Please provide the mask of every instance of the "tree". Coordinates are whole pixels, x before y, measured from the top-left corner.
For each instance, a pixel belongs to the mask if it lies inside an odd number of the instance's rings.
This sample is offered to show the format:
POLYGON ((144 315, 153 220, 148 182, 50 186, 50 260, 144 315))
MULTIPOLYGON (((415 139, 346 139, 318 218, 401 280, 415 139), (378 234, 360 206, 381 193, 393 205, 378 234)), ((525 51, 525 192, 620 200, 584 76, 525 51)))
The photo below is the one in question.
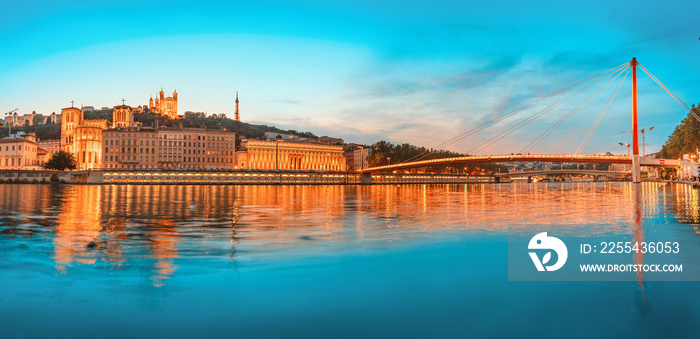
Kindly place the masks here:
POLYGON ((59 151, 51 156, 51 158, 46 162, 44 166, 47 169, 62 170, 73 170, 77 168, 77 162, 74 155, 72 153, 64 151, 59 151))
MULTIPOLYGON (((386 141, 380 141, 370 146, 370 155, 367 160, 370 166, 379 166, 400 163, 408 161, 425 160, 464 156, 465 154, 443 150, 428 149, 405 143, 398 146, 386 141)), ((507 173, 507 169, 504 165, 500 164, 485 162, 477 163, 447 164, 429 166, 424 169, 428 172, 447 173, 470 173, 474 172, 507 173)))
POLYGON ((34 131, 38 139, 41 140, 60 139, 61 133, 61 124, 54 124, 48 123, 50 124, 46 124, 34 126, 34 131))
POLYGON ((683 154, 692 154, 698 152, 700 149, 700 122, 691 114, 700 115, 700 110, 697 106, 693 105, 691 110, 688 114, 675 129, 657 155, 658 158, 679 158, 683 156, 683 154))
POLYGON ((84 117, 82 117, 86 120, 95 119, 104 119, 110 122, 112 122, 113 114, 113 109, 105 109, 107 110, 102 110, 86 111, 83 113, 84 117))
POLYGON ((44 124, 44 118, 42 115, 36 114, 36 110, 31 113, 33 114, 32 121, 32 125, 35 125, 44 124))

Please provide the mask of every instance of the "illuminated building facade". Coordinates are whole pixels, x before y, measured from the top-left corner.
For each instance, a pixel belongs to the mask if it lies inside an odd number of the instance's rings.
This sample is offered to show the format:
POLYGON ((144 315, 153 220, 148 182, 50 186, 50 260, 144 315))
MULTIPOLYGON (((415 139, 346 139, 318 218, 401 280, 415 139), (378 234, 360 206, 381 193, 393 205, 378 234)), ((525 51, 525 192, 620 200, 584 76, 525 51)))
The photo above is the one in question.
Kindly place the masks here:
POLYGON ((59 150, 61 150, 60 140, 58 139, 48 139, 46 140, 38 140, 37 142, 37 146, 41 149, 45 150, 47 154, 48 158, 54 154, 58 153, 59 150))
POLYGON ((83 113, 82 109, 75 107, 63 108, 61 114, 61 149, 74 154, 77 162, 77 169, 82 170, 96 169, 102 167, 102 131, 109 128, 109 122, 105 119, 84 119, 83 113))
POLYGON ((200 128, 167 127, 158 129, 159 139, 159 156, 161 156, 159 162, 163 168, 200 168, 223 169, 234 169, 236 164, 235 157, 235 133, 229 131, 200 128))
POLYGON ((38 148, 36 142, 36 137, 32 134, 17 134, 6 138, 0 139, 0 169, 31 170, 40 169, 42 164, 37 157, 38 148))
POLYGON ((346 171, 346 162, 342 146, 327 145, 315 143, 289 142, 280 140, 276 141, 247 140, 241 144, 243 154, 239 157, 238 164, 238 168, 260 169, 316 170, 321 171, 346 171))
POLYGON ((162 127, 157 129, 135 126, 131 127, 118 127, 104 131, 104 169, 166 169, 170 168, 195 169, 235 169, 235 133, 221 130, 209 130, 202 128, 162 127))
POLYGON ((133 112, 131 107, 127 105, 121 105, 119 106, 114 106, 113 115, 112 126, 113 128, 120 127, 128 127, 132 126, 134 121, 133 116, 133 112))
POLYGON ((72 153, 76 157, 77 165, 77 169, 81 170, 98 169, 103 168, 102 159, 103 161, 103 131, 111 127, 134 128, 139 124, 134 122, 132 108, 126 104, 119 106, 114 106, 112 121, 112 125, 105 119, 84 119, 84 111, 78 107, 63 108, 61 114, 61 133, 60 148, 65 151, 72 153))
POLYGON ((175 89, 171 97, 166 97, 162 87, 156 98, 154 102, 152 95, 149 101, 149 109, 153 112, 162 115, 166 116, 171 119, 178 119, 177 107, 178 99, 178 94, 175 89))
POLYGON ((346 161, 351 170, 360 170, 364 168, 370 168, 369 164, 367 160, 370 154, 370 147, 357 146, 350 149, 345 152, 346 157, 346 161))
POLYGON ((48 117, 49 123, 55 123, 53 124, 60 123, 60 115, 58 115, 54 112, 48 117))
POLYGON ((103 168, 157 168, 156 155, 157 134, 154 128, 142 128, 138 126, 132 127, 120 127, 109 129, 104 131, 103 157, 103 168))

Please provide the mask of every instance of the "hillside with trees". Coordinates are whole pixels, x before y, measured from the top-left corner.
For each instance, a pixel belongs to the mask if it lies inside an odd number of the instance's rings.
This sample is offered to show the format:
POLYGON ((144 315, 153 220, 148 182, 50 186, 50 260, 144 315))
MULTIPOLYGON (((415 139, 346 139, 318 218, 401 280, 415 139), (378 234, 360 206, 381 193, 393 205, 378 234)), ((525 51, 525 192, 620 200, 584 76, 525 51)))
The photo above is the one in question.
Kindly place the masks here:
POLYGON ((284 130, 273 126, 252 124, 243 122, 239 122, 229 118, 224 113, 207 115, 202 112, 185 112, 183 119, 172 120, 164 116, 158 115, 148 111, 134 114, 134 120, 142 123, 143 126, 162 126, 173 127, 181 125, 184 127, 206 127, 210 129, 223 129, 234 132, 238 135, 253 139, 258 139, 263 138, 266 132, 289 134, 294 134, 302 137, 313 138, 319 138, 311 132, 301 132, 294 130, 284 130))
POLYGON ((668 138, 664 145, 662 146, 661 151, 657 154, 657 158, 664 158, 668 159, 681 158, 683 154, 692 154, 697 153, 700 149, 700 122, 696 118, 692 116, 691 112, 699 116, 700 116, 700 108, 694 105, 688 114, 675 129, 673 133, 668 138))
MULTIPOLYGON (((60 139, 60 124, 52 124, 43 124, 27 126, 12 126, 12 133, 15 133, 19 131, 23 131, 27 133, 35 133, 38 139, 43 140, 56 139, 60 139)), ((0 138, 8 137, 8 129, 5 125, 5 127, 0 128, 0 138)))
MULTIPOLYGON (((207 115, 201 112, 186 112, 183 119, 172 120, 164 116, 159 115, 147 111, 142 113, 134 113, 134 120, 141 123, 145 127, 161 126, 174 127, 179 126, 181 123, 183 127, 206 127, 210 129, 223 129, 237 133, 237 135, 253 139, 259 139, 263 138, 266 132, 289 134, 294 134, 302 137, 313 138, 319 138, 311 132, 301 132, 294 130, 284 130, 273 126, 253 124, 236 121, 227 117, 223 114, 215 114, 207 115)), ((39 124, 28 126, 12 126, 12 132, 24 131, 28 133, 35 132, 39 140, 60 139, 60 124, 39 124)), ((105 119, 110 122, 112 121, 112 109, 106 110, 97 110, 84 113, 84 119, 105 119)), ((5 128, 0 129, 0 138, 8 137, 8 130, 6 126, 5 128)))
POLYGON ((112 122, 113 110, 115 109, 111 108, 107 108, 109 109, 102 110, 84 111, 83 116, 83 118, 87 120, 102 119, 109 120, 107 121, 112 122))

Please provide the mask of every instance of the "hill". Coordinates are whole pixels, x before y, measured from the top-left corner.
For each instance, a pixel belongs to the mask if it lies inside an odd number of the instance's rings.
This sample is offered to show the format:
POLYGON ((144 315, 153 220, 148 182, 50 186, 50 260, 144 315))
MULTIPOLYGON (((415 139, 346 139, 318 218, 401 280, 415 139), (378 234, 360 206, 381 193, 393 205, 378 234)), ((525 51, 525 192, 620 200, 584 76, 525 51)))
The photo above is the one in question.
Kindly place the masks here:
MULTIPOLYGON (((12 133, 15 133, 19 131, 23 131, 29 133, 34 132, 37 136, 37 138, 41 140, 56 139, 60 139, 60 124, 38 124, 40 125, 24 126, 18 126, 12 127, 12 133)), ((8 136, 8 127, 4 127, 0 129, 0 138, 4 138, 8 136)))
MULTIPOLYGON (((174 127, 180 124, 184 127, 206 127, 210 129, 223 129, 237 133, 238 136, 243 136, 253 139, 259 139, 263 138, 266 132, 289 134, 294 134, 302 137, 313 138, 319 138, 311 132, 301 132, 294 130, 284 130, 273 126, 253 124, 242 122, 238 122, 225 116, 224 114, 213 114, 208 116, 200 112, 196 113, 188 112, 185 114, 183 119, 173 120, 150 112, 134 113, 134 120, 142 123, 143 126, 155 126, 156 123, 160 126, 174 127)), ((12 128, 13 133, 18 131, 35 132, 39 140, 60 139, 60 124, 41 124, 33 126, 17 126, 12 128)), ((112 109, 107 110, 97 110, 84 113, 84 119, 105 119, 112 122, 112 109)), ((8 136, 8 129, 4 128, 0 130, 0 138, 8 136)))
POLYGON ((223 114, 217 114, 207 115, 201 112, 185 112, 184 118, 175 120, 149 112, 134 113, 134 120, 140 122, 145 126, 155 126, 156 122, 160 126, 176 127, 180 124, 184 127, 206 127, 212 129, 223 129, 237 133, 237 135, 253 139, 258 139, 263 138, 266 132, 293 134, 309 138, 319 138, 311 132, 301 132, 294 130, 284 130, 273 126, 252 124, 236 121, 227 117, 223 114))

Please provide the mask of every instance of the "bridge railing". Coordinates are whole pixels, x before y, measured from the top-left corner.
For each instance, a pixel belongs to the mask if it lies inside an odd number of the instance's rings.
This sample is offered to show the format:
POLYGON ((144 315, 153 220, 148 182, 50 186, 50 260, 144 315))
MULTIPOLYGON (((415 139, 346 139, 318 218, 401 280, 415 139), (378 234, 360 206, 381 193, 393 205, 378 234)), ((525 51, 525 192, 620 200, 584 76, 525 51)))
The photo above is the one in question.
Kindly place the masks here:
POLYGON ((522 161, 568 162, 583 162, 592 163, 596 162, 613 163, 632 163, 632 158, 628 156, 602 155, 571 155, 561 154, 557 155, 539 154, 528 155, 516 154, 509 155, 495 155, 469 156, 424 160, 372 167, 361 170, 364 173, 382 171, 388 171, 405 168, 422 167, 455 163, 484 162, 499 162, 522 161))

